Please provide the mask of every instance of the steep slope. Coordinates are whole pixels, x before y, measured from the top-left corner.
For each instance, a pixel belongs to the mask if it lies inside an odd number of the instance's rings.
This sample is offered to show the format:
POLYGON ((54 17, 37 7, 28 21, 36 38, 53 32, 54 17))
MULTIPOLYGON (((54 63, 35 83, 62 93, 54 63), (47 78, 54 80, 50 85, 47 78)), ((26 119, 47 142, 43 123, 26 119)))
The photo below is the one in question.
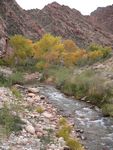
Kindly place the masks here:
POLYGON ((8 40, 7 34, 6 31, 6 27, 4 22, 2 18, 0 16, 0 59, 6 51, 8 46, 7 40, 8 40))
POLYGON ((90 17, 93 23, 97 24, 99 27, 108 32, 112 34, 113 34, 113 5, 105 7, 100 7, 96 9, 98 10, 95 10, 95 11, 91 13, 91 17, 90 17))
POLYGON ((35 39, 40 38, 40 37, 43 33, 43 29, 37 24, 36 24, 34 20, 32 20, 31 16, 28 15, 26 11, 21 8, 16 2, 15 0, 0 0, 0 14, 4 21, 6 25, 6 30, 8 34, 8 35, 21 34, 33 39, 35 39))
POLYGON ((46 6, 41 10, 30 10, 28 11, 31 15, 33 19, 38 21, 36 22, 41 24, 40 25, 44 28, 46 32, 49 32, 53 34, 58 36, 62 36, 64 38, 69 38, 77 42, 77 44, 81 47, 85 47, 89 45, 89 43, 96 43, 106 45, 112 45, 112 41, 113 37, 112 35, 103 31, 99 28, 94 25, 88 21, 87 17, 83 16, 80 12, 74 9, 70 9, 69 7, 62 5, 62 6, 55 2, 51 3, 46 6))

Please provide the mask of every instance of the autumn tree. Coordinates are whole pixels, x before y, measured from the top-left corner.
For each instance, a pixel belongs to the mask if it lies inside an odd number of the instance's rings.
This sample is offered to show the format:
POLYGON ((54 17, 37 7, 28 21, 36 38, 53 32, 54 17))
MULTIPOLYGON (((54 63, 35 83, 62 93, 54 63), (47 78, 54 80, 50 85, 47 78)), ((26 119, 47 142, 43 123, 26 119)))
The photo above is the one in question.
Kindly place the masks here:
POLYGON ((67 39, 69 40, 64 40, 63 42, 65 50, 69 51, 67 52, 72 52, 78 50, 79 48, 75 43, 74 41, 67 39))
POLYGON ((21 35, 14 35, 16 36, 12 36, 10 39, 10 45, 12 46, 13 50, 12 55, 10 56, 14 62, 18 63, 16 64, 20 63, 24 63, 27 59, 33 55, 33 44, 31 40, 27 39, 21 35))
POLYGON ((64 45, 62 44, 61 39, 60 37, 55 37, 50 34, 45 34, 39 41, 34 44, 35 56, 35 57, 39 59, 39 60, 42 59, 49 63, 54 64, 57 62, 58 64, 58 60, 59 62, 62 55, 62 53, 65 49, 64 50, 64 45))

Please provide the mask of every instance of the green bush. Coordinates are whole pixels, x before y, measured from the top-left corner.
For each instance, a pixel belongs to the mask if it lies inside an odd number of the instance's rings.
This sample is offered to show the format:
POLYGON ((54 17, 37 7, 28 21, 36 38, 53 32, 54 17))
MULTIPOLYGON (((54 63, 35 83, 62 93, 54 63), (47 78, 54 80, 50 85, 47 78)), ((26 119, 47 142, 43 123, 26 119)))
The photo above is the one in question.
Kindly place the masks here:
POLYGON ((87 94, 88 98, 92 103, 97 105, 100 106, 108 101, 109 101, 109 100, 113 95, 111 88, 107 87, 105 84, 105 83, 104 79, 102 79, 97 76, 92 80, 92 81, 87 94))
POLYGON ((63 125, 59 130, 57 133, 58 138, 59 137, 63 137, 66 142, 69 137, 72 129, 71 126, 67 125, 63 125))
POLYGON ((16 87, 12 87, 11 90, 13 94, 14 94, 16 98, 21 98, 22 96, 20 92, 16 87))
POLYGON ((70 126, 65 118, 61 118, 59 121, 59 129, 56 135, 58 137, 63 137, 66 142, 66 145, 70 147, 71 150, 84 150, 84 149, 77 139, 76 139, 72 137, 71 138, 72 126, 70 126))
POLYGON ((109 87, 109 86, 105 84, 105 79, 101 77, 93 71, 85 71, 81 73, 80 74, 75 76, 71 76, 70 79, 66 80, 60 88, 64 93, 68 95, 72 95, 76 97, 77 99, 81 99, 83 97, 87 97, 86 100, 91 102, 91 103, 99 106, 100 108, 101 106, 101 105, 107 102, 109 102, 109 101, 113 95, 112 87, 109 87))
POLYGON ((37 106, 36 111, 37 112, 40 114, 44 112, 44 108, 40 106, 37 106))
POLYGON ((103 46, 96 44, 92 44, 88 47, 88 51, 101 51, 103 54, 103 58, 109 57, 111 55, 111 51, 112 51, 111 47, 106 47, 108 46, 104 47, 103 46))
POLYGON ((63 117, 59 119, 59 125, 62 126, 67 124, 67 120, 63 117))
POLYGON ((28 58, 23 64, 19 64, 15 66, 16 70, 19 72, 31 72, 29 73, 36 72, 38 70, 36 66, 37 62, 37 60, 33 58, 28 58))
POLYGON ((46 69, 46 62, 42 60, 40 61, 36 64, 37 71, 38 70, 40 72, 41 72, 46 69))
POLYGON ((102 111, 105 116, 109 116, 113 117, 113 104, 104 104, 102 107, 102 111))
POLYGON ((3 127, 5 130, 6 135, 9 135, 12 131, 16 132, 21 130, 23 128, 21 126, 23 123, 19 117, 17 116, 12 115, 11 111, 9 109, 5 103, 4 106, 1 110, 0 108, 0 123, 3 127))
POLYGON ((68 95, 73 95, 78 99, 83 97, 86 96, 88 89, 90 85, 91 81, 90 82, 92 75, 93 77, 94 72, 92 71, 91 71, 87 70, 89 71, 84 71, 84 72, 78 75, 74 76, 74 75, 69 78, 71 79, 66 80, 64 84, 61 88, 62 91, 68 95))
POLYGON ((67 143, 67 144, 70 148, 72 150, 84 150, 80 143, 76 140, 72 138, 69 138, 66 143, 67 143))
POLYGON ((72 69, 64 67, 65 66, 53 66, 50 68, 48 68, 47 72, 45 72, 44 76, 45 80, 49 77, 54 77, 54 81, 53 82, 58 86, 56 87, 60 87, 65 81, 66 79, 67 81, 68 77, 69 79, 72 73, 72 69))
POLYGON ((19 72, 16 72, 14 73, 8 77, 7 77, 2 74, 0 74, 0 86, 7 86, 5 87, 9 86, 12 86, 14 84, 23 84, 24 82, 23 78, 23 74, 19 72))

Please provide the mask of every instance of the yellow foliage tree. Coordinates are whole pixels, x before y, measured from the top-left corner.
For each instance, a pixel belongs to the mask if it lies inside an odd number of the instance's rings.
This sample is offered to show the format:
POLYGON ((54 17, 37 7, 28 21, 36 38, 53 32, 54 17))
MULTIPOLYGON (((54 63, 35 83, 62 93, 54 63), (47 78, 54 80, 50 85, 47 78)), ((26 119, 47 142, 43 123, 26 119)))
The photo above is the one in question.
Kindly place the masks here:
POLYGON ((71 52, 78 50, 79 48, 73 41, 68 39, 69 40, 64 40, 63 42, 65 50, 71 52))
POLYGON ((20 63, 21 61, 21 63, 25 61, 27 58, 32 56, 33 54, 33 45, 31 40, 27 39, 21 35, 16 35, 10 38, 10 43, 13 49, 13 52, 11 58, 18 63, 20 63))
POLYGON ((61 41, 61 38, 59 37, 55 37, 50 34, 46 34, 42 37, 43 38, 34 44, 35 56, 36 58, 45 60, 47 62, 52 63, 52 64, 57 62, 60 61, 60 57, 62 56, 62 52, 65 51, 64 46, 61 41))
POLYGON ((95 59, 103 57, 103 54, 101 50, 94 50, 96 51, 92 51, 88 53, 88 58, 93 59, 95 59))

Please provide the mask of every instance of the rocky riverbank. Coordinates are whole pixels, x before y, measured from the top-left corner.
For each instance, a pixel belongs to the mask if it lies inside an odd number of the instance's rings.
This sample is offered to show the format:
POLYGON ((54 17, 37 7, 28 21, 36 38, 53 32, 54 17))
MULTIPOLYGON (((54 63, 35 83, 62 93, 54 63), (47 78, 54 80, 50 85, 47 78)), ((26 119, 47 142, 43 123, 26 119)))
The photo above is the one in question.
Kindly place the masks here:
MULTIPOLYGON (((53 107, 52 104, 48 103, 47 99, 48 98, 43 95, 42 96, 38 88, 31 87, 25 88, 24 86, 14 85, 12 89, 1 87, 0 88, 0 106, 1 110, 4 106, 4 102, 11 110, 12 108, 12 114, 14 115, 18 115, 20 118, 24 123, 22 126, 22 130, 16 133, 11 133, 9 137, 4 137, 1 129, 0 144, 0 149, 3 150, 31 150, 67 150, 71 149, 66 145, 66 143, 62 137, 57 137, 56 134, 59 129, 59 121, 62 117, 58 112, 57 108, 53 107), (19 94, 16 93, 20 92, 19 93, 19 94)), ((71 135, 73 138, 77 138, 74 130, 72 130, 71 135)))

